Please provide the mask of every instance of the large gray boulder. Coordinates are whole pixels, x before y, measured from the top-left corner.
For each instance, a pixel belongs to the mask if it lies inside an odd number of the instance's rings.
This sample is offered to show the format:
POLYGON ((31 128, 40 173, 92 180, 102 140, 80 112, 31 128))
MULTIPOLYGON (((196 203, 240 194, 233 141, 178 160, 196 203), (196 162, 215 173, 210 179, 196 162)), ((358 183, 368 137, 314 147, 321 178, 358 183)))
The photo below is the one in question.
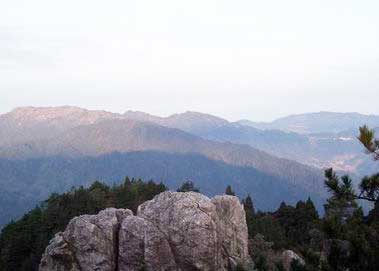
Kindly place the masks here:
POLYGON ((107 209, 94 216, 81 216, 73 219, 63 233, 57 234, 45 251, 40 267, 40 271, 112 270, 128 271, 151 270, 166 270, 170 271, 193 270, 234 270, 238 264, 250 264, 250 258, 248 252, 248 236, 244 209, 237 197, 229 196, 219 196, 212 199, 198 193, 165 192, 139 206, 137 216, 133 216, 130 210, 107 209))
POLYGON ((114 271, 116 267, 118 246, 118 235, 121 222, 128 216, 132 215, 131 210, 109 208, 102 211, 96 215, 85 215, 77 217, 71 220, 65 231, 56 235, 47 248, 41 262, 39 271, 74 271, 78 270, 83 271, 114 271))
POLYGON ((173 192, 166 192, 156 196, 153 200, 143 203, 138 209, 138 216, 148 221, 157 227, 159 232, 163 233, 166 237, 172 251, 175 256, 175 260, 178 270, 228 270, 233 268, 239 263, 245 263, 249 261, 248 248, 248 235, 245 217, 245 213, 243 207, 237 198, 232 196, 220 196, 210 199, 202 194, 191 192, 187 193, 173 192))
POLYGON ((182 270, 218 270, 222 263, 220 239, 218 235, 217 228, 218 219, 215 205, 211 201, 210 199, 198 193, 192 193, 166 192, 156 196, 153 200, 143 203, 138 209, 138 216, 150 222, 156 226, 158 230, 166 236, 167 240, 175 254, 178 267, 182 270))

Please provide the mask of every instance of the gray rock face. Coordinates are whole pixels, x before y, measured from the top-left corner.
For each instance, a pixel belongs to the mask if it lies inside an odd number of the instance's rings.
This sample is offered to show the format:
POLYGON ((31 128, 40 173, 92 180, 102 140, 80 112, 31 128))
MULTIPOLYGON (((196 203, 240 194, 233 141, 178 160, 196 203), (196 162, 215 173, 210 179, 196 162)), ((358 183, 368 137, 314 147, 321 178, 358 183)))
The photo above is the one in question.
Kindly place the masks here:
POLYGON ((170 246, 163 233, 151 223, 139 217, 129 217, 123 221, 120 231, 119 256, 119 271, 154 270, 177 270, 174 256, 171 250, 170 246))
POLYGON ((56 235, 47 248, 41 262, 39 270, 44 271, 72 271, 76 270, 87 271, 101 270, 102 271, 111 271, 115 270, 117 261, 118 241, 118 233, 121 222, 128 216, 132 215, 131 210, 117 209, 112 208, 101 211, 98 215, 85 215, 77 217, 71 220, 65 231, 56 235))
POLYGON ((216 196, 211 201, 216 207, 216 211, 219 219, 218 228, 218 234, 221 238, 224 256, 228 256, 230 264, 240 262, 238 261, 246 262, 249 260, 248 243, 248 232, 244 208, 236 198, 232 196, 216 196))
POLYGON ((70 249, 68 243, 64 239, 62 233, 58 233, 50 242, 49 246, 46 249, 40 264, 39 270, 44 271, 64 271, 68 270, 73 271, 81 271, 76 261, 74 253, 70 249))
POLYGON ((232 270, 239 264, 250 264, 250 258, 248 252, 248 236, 244 210, 237 197, 227 196, 219 196, 212 199, 198 193, 192 193, 165 192, 139 206, 137 216, 133 216, 130 210, 107 209, 94 216, 81 216, 73 219, 67 227, 64 233, 58 234, 50 243, 46 250, 40 265, 40 270, 64 271, 89 270, 112 270, 128 271, 151 270, 232 270))
POLYGON ((215 205, 206 197, 198 193, 176 193, 166 192, 159 195, 152 200, 141 205, 138 210, 138 215, 156 226, 166 237, 175 254, 178 267, 183 270, 218 270, 218 267, 222 265, 220 240, 217 234, 217 227, 218 219, 215 205))

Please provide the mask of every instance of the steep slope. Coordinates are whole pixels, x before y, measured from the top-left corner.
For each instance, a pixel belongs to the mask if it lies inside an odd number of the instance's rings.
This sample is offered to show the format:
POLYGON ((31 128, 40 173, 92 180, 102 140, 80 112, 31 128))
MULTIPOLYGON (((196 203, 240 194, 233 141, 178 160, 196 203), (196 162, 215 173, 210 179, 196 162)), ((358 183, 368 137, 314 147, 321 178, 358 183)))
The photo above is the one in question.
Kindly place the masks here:
MULTIPOLYGON (((50 157, 21 160, 12 160, 0 159, 0 184, 2 188, 0 192, 0 226, 21 215, 47 197, 50 193, 68 191, 72 186, 89 185, 95 180, 102 180, 110 184, 117 183, 123 180, 125 176, 141 178, 147 180, 151 179, 164 182, 169 188, 174 190, 179 187, 181 183, 187 180, 193 180, 202 192, 210 196, 223 193, 227 185, 231 185, 237 194, 243 197, 250 193, 257 208, 264 210, 272 210, 278 207, 283 200, 291 204, 301 199, 306 199, 309 195, 315 202, 317 206, 321 211, 324 198, 319 190, 307 189, 279 176, 274 176, 251 167, 235 166, 227 164, 221 161, 216 161, 199 154, 178 154, 153 151, 140 152, 114 153, 93 157, 66 158, 62 157, 50 157)), ((322 188, 322 178, 317 185, 322 188)))
POLYGON ((151 123, 131 120, 107 120, 95 124, 76 127, 53 139, 33 142, 6 149, 0 150, 0 157, 11 159, 21 159, 54 156, 72 157, 95 156, 115 152, 152 151, 159 151, 171 153, 192 154, 200 154, 210 159, 224 162, 231 165, 251 167, 271 175, 278 176, 298 185, 312 189, 320 190, 320 184, 321 172, 313 168, 285 159, 280 159, 246 145, 216 142, 204 139, 177 129, 168 128, 151 123))
POLYGON ((61 107, 26 107, 18 108, 6 114, 0 115, 0 147, 46 138, 52 138, 67 130, 81 125, 92 124, 102 120, 118 118, 121 118, 121 115, 103 111, 92 111, 76 107, 65 106, 61 107))
MULTIPOLYGON (((270 123, 262 123, 258 124, 247 121, 243 121, 236 123, 231 123, 224 119, 212 115, 189 111, 181 114, 177 114, 167 117, 159 117, 140 112, 128 111, 123 115, 100 111, 92 111, 74 107, 38 108, 28 107, 26 108, 19 108, 7 114, 0 116, 0 153, 8 152, 9 157, 15 153, 26 152, 32 147, 34 152, 37 146, 31 146, 30 142, 42 139, 54 138, 71 129, 79 126, 93 124, 106 120, 119 119, 125 119, 155 123, 161 126, 176 128, 207 139, 222 142, 228 142, 242 144, 246 144, 275 156, 293 160, 319 168, 332 167, 342 172, 347 172, 360 176, 372 173, 375 165, 370 161, 369 157, 365 156, 359 143, 356 139, 357 127, 363 123, 375 123, 376 117, 362 115, 354 113, 331 113, 325 112, 299 115, 286 117, 270 123), (323 133, 301 134, 287 131, 295 127, 297 132, 299 127, 308 131, 313 131, 329 130, 323 133), (329 132, 339 126, 345 129, 345 125, 354 128, 338 133, 329 132), (249 125, 270 129, 262 130, 254 128, 249 125), (271 130, 271 128, 286 130, 271 130)), ((70 144, 66 144, 73 153, 81 151, 73 149, 70 144)))
POLYGON ((0 208, 4 223, 10 218, 21 214, 52 192, 61 192, 75 185, 85 185, 96 179, 108 180, 113 182, 121 180, 126 175, 163 181, 172 188, 178 187, 183 180, 190 179, 196 181, 204 193, 212 194, 221 193, 229 183, 242 195, 250 193, 256 198, 258 206, 265 209, 274 208, 283 200, 290 202, 310 196, 320 203, 324 195, 321 171, 289 160, 280 159, 246 145, 210 141, 178 129, 169 128, 149 122, 144 122, 127 119, 118 119, 112 116, 108 120, 96 120, 93 124, 77 126, 66 130, 57 136, 0 148, 1 168, 0 178, 1 186, 6 188, 2 193, 0 208))
MULTIPOLYGON (((296 161, 322 169, 332 167, 341 172, 353 174, 360 176, 371 174, 375 168, 375 164, 364 153, 361 145, 357 139, 359 122, 355 118, 357 114, 349 114, 331 113, 335 118, 339 117, 348 120, 342 123, 348 127, 352 126, 354 128, 337 133, 330 132, 301 134, 289 131, 290 129, 279 130, 280 126, 276 127, 274 124, 260 125, 246 121, 242 121, 235 123, 231 123, 219 118, 205 114, 190 112, 179 114, 165 118, 156 117, 142 113, 135 113, 127 113, 127 118, 147 121, 166 126, 181 129, 198 136, 211 140, 221 142, 228 142, 240 144, 246 144, 275 156, 296 161), (263 127, 271 129, 259 129, 251 126, 263 127), (348 121, 351 116, 353 125, 348 121), (192 119, 188 123, 186 119, 192 119)), ((306 117, 294 117, 292 127, 305 125, 300 121, 306 117)), ((329 118, 325 118, 325 130, 335 124, 327 124, 329 118)), ((315 122, 318 126, 322 126, 323 119, 315 122)), ((362 121, 367 118, 363 115, 358 115, 362 121)), ((324 113, 314 114, 321 117, 324 113)))
POLYGON ((360 176, 370 174, 374 172, 375 164, 370 157, 365 154, 362 146, 357 139, 358 133, 358 129, 339 133, 307 134, 307 135, 290 132, 285 132, 278 130, 259 130, 255 128, 236 124, 231 124, 210 131, 201 136, 208 139, 221 142, 229 142, 241 144, 247 144, 257 149, 265 151, 272 155, 301 162, 301 163, 317 167, 321 169, 331 167, 339 171, 358 175, 360 176))

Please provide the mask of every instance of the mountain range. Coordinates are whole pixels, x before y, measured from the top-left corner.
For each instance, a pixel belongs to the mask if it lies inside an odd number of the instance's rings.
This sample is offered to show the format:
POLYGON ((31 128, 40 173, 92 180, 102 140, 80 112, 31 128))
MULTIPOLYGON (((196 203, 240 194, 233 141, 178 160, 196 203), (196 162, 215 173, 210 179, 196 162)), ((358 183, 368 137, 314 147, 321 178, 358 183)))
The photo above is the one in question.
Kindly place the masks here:
MULTIPOLYGON (((290 131, 299 116, 289 117, 279 125, 275 126, 276 121, 265 127, 247 121, 231 122, 211 115, 194 112, 187 112, 166 117, 159 117, 140 112, 128 111, 124 114, 101 111, 93 111, 75 107, 66 107, 42 108, 28 107, 16 109, 0 116, 0 225, 20 215, 53 192, 62 192, 73 186, 86 185, 95 180, 102 180, 109 183, 119 182, 126 176, 162 181, 172 189, 176 189, 184 180, 193 180, 204 193, 211 195, 222 193, 227 185, 231 185, 238 195, 244 196, 251 193, 257 207, 264 210, 276 208, 283 200, 292 203, 311 196, 320 210, 327 195, 323 186, 323 167, 334 166, 338 169, 360 175, 373 169, 369 160, 363 153, 354 135, 356 128, 366 123, 374 125, 375 116, 348 114, 357 127, 346 126, 346 130, 336 124, 333 131, 327 130, 332 121, 338 121, 334 112, 330 120, 327 113, 310 114, 308 122, 306 114, 301 119, 298 126, 303 127, 301 132, 290 131), (310 125, 317 115, 316 126, 310 125), (324 118, 325 126, 321 125, 324 118)), ((341 113, 341 121, 348 117, 341 113)))
POLYGON ((278 157, 293 160, 321 169, 332 167, 339 172, 351 174, 358 177, 369 174, 376 170, 376 165, 364 152, 362 146, 356 138, 359 132, 358 128, 366 124, 373 128, 379 127, 379 116, 354 113, 345 113, 323 112, 289 116, 269 123, 256 123, 245 120, 230 122, 224 119, 210 115, 193 112, 172 115, 166 118, 156 117, 145 113, 128 111, 124 114, 127 118, 153 122, 160 125, 177 128, 213 141, 245 144, 278 157))
POLYGON ((271 122, 254 122, 247 120, 240 120, 239 123, 245 125, 254 127, 260 129, 277 129, 285 131, 304 134, 321 133, 337 133, 349 130, 356 129, 360 126, 365 124, 372 127, 377 127, 379 124, 379 115, 368 115, 360 114, 355 112, 351 113, 327 112, 318 112, 316 113, 312 113, 292 115, 277 119, 271 122))

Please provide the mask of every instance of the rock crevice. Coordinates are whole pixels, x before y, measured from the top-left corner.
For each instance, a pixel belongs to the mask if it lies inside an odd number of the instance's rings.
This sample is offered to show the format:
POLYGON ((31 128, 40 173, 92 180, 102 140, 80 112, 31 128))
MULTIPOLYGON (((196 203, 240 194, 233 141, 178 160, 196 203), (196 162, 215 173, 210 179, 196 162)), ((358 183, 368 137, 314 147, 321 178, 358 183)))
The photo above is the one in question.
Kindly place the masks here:
POLYGON ((64 232, 56 234, 46 249, 40 264, 39 271, 85 271, 89 270, 114 271, 166 270, 170 271, 193 270, 233 270, 237 264, 250 264, 250 258, 248 252, 248 236, 244 210, 237 197, 227 196, 219 196, 212 199, 198 193, 165 192, 139 206, 136 217, 130 210, 109 208, 96 215, 84 215, 72 219, 64 232))

